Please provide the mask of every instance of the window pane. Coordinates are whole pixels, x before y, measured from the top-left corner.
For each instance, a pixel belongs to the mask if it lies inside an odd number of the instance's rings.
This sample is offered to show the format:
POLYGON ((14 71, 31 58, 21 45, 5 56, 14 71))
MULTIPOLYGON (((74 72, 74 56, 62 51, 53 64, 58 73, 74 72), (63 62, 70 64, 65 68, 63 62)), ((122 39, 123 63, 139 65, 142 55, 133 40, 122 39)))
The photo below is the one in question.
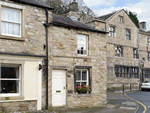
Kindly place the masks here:
POLYGON ((0 92, 1 93, 19 93, 19 81, 11 80, 1 80, 0 83, 0 89, 1 87, 0 92))
POLYGON ((6 22, 2 22, 1 25, 1 33, 4 34, 16 35, 20 35, 20 25, 18 24, 10 23, 6 22))
POLYGON ((15 67, 1 67, 1 78, 19 78, 19 66, 15 67))
POLYGON ((86 82, 81 82, 81 86, 86 85, 88 83, 86 82))
POLYGON ((16 22, 20 23, 21 21, 21 10, 18 10, 10 8, 2 7, 1 19, 4 21, 15 22, 16 22))
POLYGON ((80 86, 80 82, 76 82, 76 86, 80 86))
POLYGON ((82 71, 78 70, 76 72, 76 80, 81 80, 81 72, 82 71))
POLYGON ((88 71, 84 70, 82 72, 82 80, 87 80, 87 72, 88 71))

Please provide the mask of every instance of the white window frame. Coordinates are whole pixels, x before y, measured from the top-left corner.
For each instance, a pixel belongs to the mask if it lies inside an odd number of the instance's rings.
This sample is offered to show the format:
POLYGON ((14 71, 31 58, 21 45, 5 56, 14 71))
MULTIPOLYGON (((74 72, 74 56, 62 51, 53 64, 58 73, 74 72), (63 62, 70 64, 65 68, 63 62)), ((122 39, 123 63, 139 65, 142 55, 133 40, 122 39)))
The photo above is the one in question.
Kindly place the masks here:
POLYGON ((119 16, 118 21, 121 23, 123 23, 123 16, 119 16))
POLYGON ((110 27, 109 25, 109 34, 107 34, 111 37, 116 37, 116 27, 111 25, 110 27), (112 29, 114 30, 111 30, 112 29))
MULTIPOLYGON (((13 24, 18 24, 20 26, 19 28, 20 28, 19 31, 20 34, 19 35, 5 34, 5 33, 2 33, 2 31, 1 31, 1 35, 5 35, 5 36, 21 37, 22 34, 22 11, 20 9, 14 9, 14 10, 18 10, 20 12, 20 22, 13 22, 14 21, 2 20, 2 18, 1 18, 1 24, 2 24, 2 22, 6 22, 6 23, 13 23, 13 24)), ((1 6, 1 14, 2 14, 2 8, 8 8, 8 9, 13 9, 13 8, 10 7, 6 7, 6 6, 1 6)), ((1 26, 2 27, 2 26, 1 26)), ((2 30, 2 29, 1 30, 2 30)))
POLYGON ((76 71, 80 71, 81 73, 81 80, 76 80, 76 83, 80 83, 80 87, 82 82, 86 82, 86 85, 90 86, 89 85, 89 71, 86 69, 76 69, 76 71), (87 80, 82 80, 82 71, 87 71, 87 80))
POLYGON ((149 36, 147 40, 148 46, 150 46, 150 38, 149 36))
MULTIPOLYGON (((3 78, 5 79, 1 78, 0 79, 1 80, 14 80, 19 81, 19 87, 18 85, 19 89, 18 93, 8 93, 6 94, 0 93, 0 97, 12 97, 21 96, 21 92, 22 82, 22 65, 21 64, 17 64, 19 67, 19 78, 18 79, 14 79, 8 78, 10 79, 3 78)), ((13 67, 16 66, 12 64, 10 65, 9 66, 9 67, 13 67)), ((2 62, 0 65, 0 76, 1 74, 1 66, 2 62)), ((7 65, 9 64, 8 62, 7 65)), ((4 62, 3 64, 5 64, 4 62)), ((0 83, 1 83, 1 82, 0 81, 0 83)))
POLYGON ((116 44, 115 49, 115 56, 119 57, 123 57, 124 55, 124 47, 122 46, 117 46, 116 44), (117 53, 118 52, 120 53, 117 53))
POLYGON ((88 55, 88 36, 86 35, 78 34, 77 36, 77 51, 76 49, 77 55, 86 56, 88 55), (79 39, 78 38, 81 36, 85 36, 86 40, 86 54, 78 54, 78 43, 79 39))

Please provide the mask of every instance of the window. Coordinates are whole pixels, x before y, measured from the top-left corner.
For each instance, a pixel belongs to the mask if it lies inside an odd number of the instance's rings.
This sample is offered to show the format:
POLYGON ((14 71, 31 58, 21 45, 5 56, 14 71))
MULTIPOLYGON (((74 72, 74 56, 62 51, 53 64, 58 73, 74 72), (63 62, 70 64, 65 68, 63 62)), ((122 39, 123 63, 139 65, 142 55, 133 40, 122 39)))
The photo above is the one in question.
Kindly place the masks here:
POLYGON ((148 52, 148 61, 150 61, 150 52, 148 52))
POLYGON ((20 85, 21 80, 20 73, 21 75, 20 69, 20 65, 5 64, 1 64, 0 73, 0 95, 3 96, 20 96, 20 85))
POLYGON ((124 66, 116 65, 115 68, 115 77, 126 78, 139 78, 139 68, 138 67, 134 67, 124 66))
POLYGON ((115 56, 122 57, 123 57, 123 46, 115 46, 115 56))
POLYGON ((109 29, 109 36, 114 37, 115 37, 116 33, 115 35, 115 27, 114 26, 110 26, 109 29))
POLYGON ((148 39, 148 46, 150 46, 150 36, 148 39))
POLYGON ((131 40, 131 31, 128 29, 126 29, 126 40, 131 40))
POLYGON ((76 70, 76 86, 89 85, 88 78, 88 70, 76 70))
POLYGON ((119 22, 122 23, 123 21, 123 17, 121 16, 119 16, 119 22))
POLYGON ((145 78, 150 78, 150 68, 146 68, 148 69, 145 69, 145 78))
POLYGON ((1 10, 1 34, 3 35, 12 36, 21 37, 21 10, 10 8, 6 7, 2 7, 1 10))
POLYGON ((77 35, 77 54, 83 55, 87 55, 88 53, 88 42, 87 44, 88 40, 88 39, 86 35, 77 35))
POLYGON ((133 49, 133 58, 138 59, 139 58, 138 49, 134 48, 133 49))

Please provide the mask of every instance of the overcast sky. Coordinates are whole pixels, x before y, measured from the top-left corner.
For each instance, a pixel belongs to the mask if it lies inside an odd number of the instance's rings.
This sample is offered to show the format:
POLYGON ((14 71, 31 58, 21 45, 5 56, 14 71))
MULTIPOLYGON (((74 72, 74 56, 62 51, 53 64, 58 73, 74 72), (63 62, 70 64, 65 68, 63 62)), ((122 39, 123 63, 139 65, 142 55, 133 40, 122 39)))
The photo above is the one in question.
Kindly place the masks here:
POLYGON ((137 16, 140 22, 142 21, 146 21, 147 23, 147 30, 150 30, 150 0, 122 0, 124 1, 120 0, 106 0, 108 1, 104 0, 84 0, 84 1, 88 7, 89 7, 99 16, 105 14, 110 13, 115 10, 125 9, 125 10, 127 9, 133 12, 136 12, 137 14, 137 16))

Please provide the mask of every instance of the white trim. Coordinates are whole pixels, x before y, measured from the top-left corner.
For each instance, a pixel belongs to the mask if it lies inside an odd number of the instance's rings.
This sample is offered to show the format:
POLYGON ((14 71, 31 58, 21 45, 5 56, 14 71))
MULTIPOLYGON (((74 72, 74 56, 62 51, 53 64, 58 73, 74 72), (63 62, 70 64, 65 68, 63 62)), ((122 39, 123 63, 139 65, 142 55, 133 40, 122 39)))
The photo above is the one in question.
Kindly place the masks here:
POLYGON ((7 7, 11 7, 17 9, 25 9, 25 6, 21 5, 16 5, 16 4, 4 2, 0 1, 0 5, 6 6, 7 7))
POLYGON ((0 101, 0 103, 6 102, 4 103, 9 102, 15 102, 28 101, 37 101, 37 99, 26 99, 22 100, 8 100, 0 101))
MULTIPOLYGON (((37 106, 37 110, 41 110, 42 108, 42 93, 41 95, 42 91, 42 69, 40 70, 38 70, 38 75, 37 73, 38 79, 38 95, 37 106)), ((38 65, 43 63, 42 62, 42 61, 38 61, 38 65)))

